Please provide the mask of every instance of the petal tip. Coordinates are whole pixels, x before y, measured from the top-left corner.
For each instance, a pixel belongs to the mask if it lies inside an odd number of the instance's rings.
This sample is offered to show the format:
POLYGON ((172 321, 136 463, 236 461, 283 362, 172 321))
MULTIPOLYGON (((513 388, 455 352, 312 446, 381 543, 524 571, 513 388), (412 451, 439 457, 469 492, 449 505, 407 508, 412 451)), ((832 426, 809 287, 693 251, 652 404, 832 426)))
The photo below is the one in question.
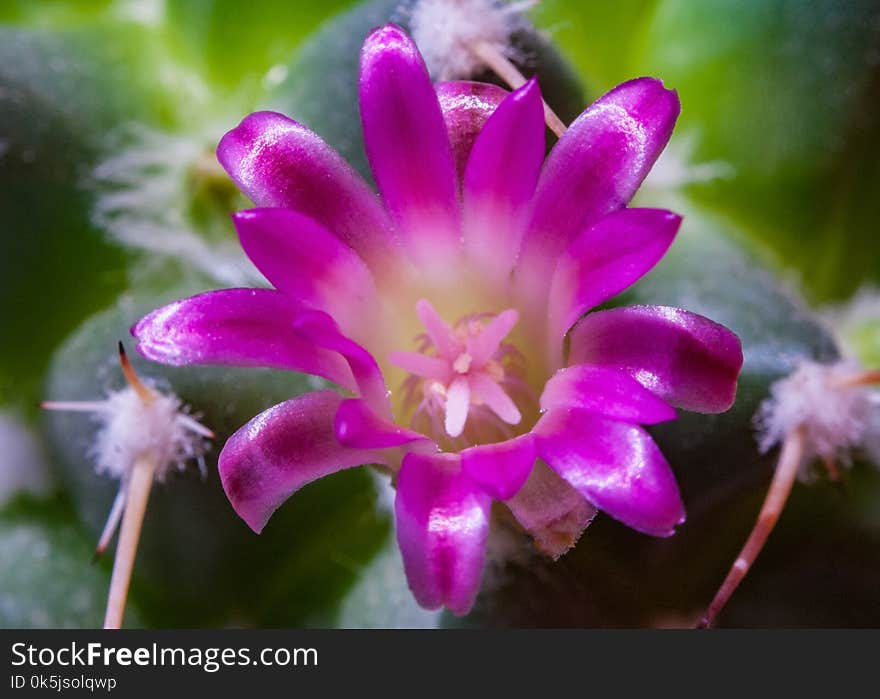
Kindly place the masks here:
POLYGON ((223 490, 234 511, 255 534, 259 535, 265 527, 271 514, 263 515, 249 509, 239 496, 235 475, 236 471, 234 464, 230 464, 230 460, 234 461, 227 450, 232 440, 225 444, 218 457, 218 472, 223 490))
POLYGON ((396 24, 390 22, 373 28, 367 36, 362 47, 362 59, 386 52, 391 50, 395 51, 414 52, 418 55, 418 50, 413 41, 403 28, 396 24))
POLYGON ((633 79, 619 85, 607 94, 610 95, 617 94, 623 96, 625 101, 633 100, 632 107, 641 102, 640 111, 648 107, 661 110, 657 114, 664 114, 667 120, 674 123, 681 111, 681 105, 677 90, 666 87, 663 80, 659 78, 646 76, 633 79))
MULTIPOLYGON (((235 211, 230 213, 230 216, 234 224, 245 223, 251 222, 257 218, 259 209, 247 209, 235 211)), ((262 210, 266 212, 266 209, 262 210)))
POLYGON ((515 99, 537 98, 541 99, 541 93, 540 86, 537 79, 537 76, 533 76, 512 94, 516 96, 515 99))
POLYGON ((241 120, 238 125, 226 132, 219 141, 215 152, 218 162, 234 179, 238 171, 238 166, 251 150, 261 134, 271 127, 297 125, 290 118, 278 112, 264 110, 250 113, 241 120))
POLYGON ((679 527, 686 522, 686 515, 682 504, 680 512, 667 523, 654 526, 639 526, 628 523, 623 523, 631 528, 643 534, 657 538, 669 538, 673 536, 677 533, 679 527))
POLYGON ((135 350, 142 356, 152 361, 173 365, 181 363, 175 357, 173 349, 169 344, 167 337, 169 330, 167 323, 167 317, 169 309, 174 307, 173 303, 154 310, 142 317, 129 328, 129 332, 135 340, 135 350))
POLYGON ((154 312, 151 313, 143 317, 130 326, 128 331, 131 336, 136 340, 140 340, 140 338, 143 333, 143 329, 150 316, 152 316, 154 312))

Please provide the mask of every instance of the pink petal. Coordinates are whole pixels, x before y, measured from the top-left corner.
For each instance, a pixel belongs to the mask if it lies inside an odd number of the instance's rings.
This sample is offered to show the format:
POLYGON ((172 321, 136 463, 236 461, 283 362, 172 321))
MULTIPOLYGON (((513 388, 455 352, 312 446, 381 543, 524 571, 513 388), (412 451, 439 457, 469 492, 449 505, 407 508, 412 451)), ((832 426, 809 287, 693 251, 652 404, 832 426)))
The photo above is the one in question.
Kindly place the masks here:
POLYGON ((664 255, 673 241, 681 221, 680 216, 664 210, 629 208, 607 215, 577 236, 560 257, 551 283, 548 313, 551 346, 561 354, 562 342, 565 334, 584 313, 622 291, 646 274, 664 255))
POLYGON ((354 388, 355 382, 345 360, 335 352, 320 348, 298 336, 293 329, 294 322, 302 310, 283 294, 269 289, 242 289, 212 291, 176 301, 151 312, 132 327, 131 332, 138 342, 137 349, 148 359, 172 365, 209 364, 268 367, 298 371, 321 376, 350 389, 354 388))
POLYGON ((465 173, 463 185, 463 228, 466 253, 479 271, 499 289, 508 283, 531 212, 531 204, 545 152, 543 103, 537 82, 533 79, 505 99, 488 120, 473 146, 465 173))
POLYGON ((552 273, 556 258, 576 235, 594 222, 627 204, 667 143, 680 110, 679 100, 675 91, 665 89, 661 81, 651 78, 640 78, 619 85, 594 103, 578 117, 554 147, 541 174, 536 191, 533 218, 523 244, 520 276, 536 283, 552 273))
POLYGON ((715 413, 728 410, 735 400, 737 380, 743 361, 742 348, 738 337, 728 329, 704 317, 681 309, 659 306, 634 306, 593 313, 583 318, 571 331, 569 364, 589 364, 600 365, 625 371, 651 391, 671 405, 696 412, 715 413))
POLYGON ((445 422, 445 430, 450 437, 457 437, 462 433, 469 412, 470 396, 470 390, 468 378, 461 376, 452 381, 447 390, 445 422))
POLYGON ((518 522, 530 533, 538 547, 546 554, 556 559, 572 547, 598 511, 574 489, 547 467, 542 461, 537 460, 524 486, 510 499, 505 503, 518 522))
POLYGON ((575 409, 556 409, 544 414, 534 429, 538 453, 554 471, 597 507, 627 525, 641 532, 657 536, 668 536, 674 533, 674 527, 686 519, 675 478, 660 450, 644 429, 635 425, 607 419, 587 411, 575 409))
POLYGON ((354 251, 312 219, 289 209, 253 209, 232 214, 244 250, 257 267, 277 289, 297 300, 333 315, 347 331, 370 323, 376 301, 377 294, 370 271, 354 251))
POLYGON ((455 356, 459 351, 459 344, 455 339, 451 329, 445 321, 438 314, 429 301, 422 299, 416 302, 416 310, 417 316, 427 332, 429 338, 442 356, 449 357, 455 356))
POLYGON ((615 420, 643 424, 653 424, 674 419, 678 416, 674 409, 628 374, 616 369, 582 364, 561 369, 546 383, 540 399, 541 411, 547 411, 559 408, 580 408, 615 420))
POLYGON ((521 414, 513 401, 495 380, 480 372, 470 374, 468 378, 470 391, 476 399, 481 401, 505 423, 513 425, 518 424, 521 419, 521 414))
POLYGON ((346 399, 340 405, 334 419, 335 436, 342 446, 365 449, 381 449, 409 445, 417 447, 421 451, 429 451, 436 450, 436 445, 427 437, 417 432, 403 428, 390 421, 381 419, 369 406, 365 401, 358 399, 346 399))
POLYGON ((450 81, 436 84, 435 88, 449 137, 459 179, 464 178, 464 170, 474 142, 489 117, 509 92, 493 84, 468 81, 450 81))
POLYGON ((350 449, 339 444, 334 434, 333 420, 342 399, 335 391, 320 391, 303 395, 275 406, 255 417, 230 437, 220 453, 218 467, 222 485, 234 509, 255 532, 259 533, 275 510, 292 494, 308 483, 343 469, 368 463, 380 463, 383 457, 379 451, 350 449))
POLYGON ((317 346, 340 354, 348 363, 360 394, 379 415, 385 418, 391 418, 389 394, 380 369, 376 361, 368 351, 341 333, 337 325, 330 316, 319 311, 307 311, 298 316, 294 324, 294 331, 302 337, 317 346))
POLYGON ((519 320, 519 313, 514 309, 507 309, 496 316, 485 326, 480 334, 468 340, 467 345, 468 352, 471 356, 473 365, 482 366, 494 356, 499 348, 500 343, 504 340, 519 320))
POLYGON ((390 222, 375 195, 363 180, 340 155, 306 127, 280 114, 272 112, 257 112, 246 117, 240 125, 226 134, 217 148, 217 158, 240 189, 259 207, 280 207, 293 209, 315 220, 350 246, 375 269, 382 269, 395 254, 390 222))
POLYGON ((506 500, 514 496, 526 482, 536 459, 534 440, 531 434, 526 434, 507 441, 477 446, 465 449, 461 453, 462 471, 494 499, 506 500))
POLYGON ((429 610, 445 606, 459 616, 469 611, 479 589, 485 556, 485 548, 489 525, 490 498, 484 494, 461 472, 459 456, 455 454, 420 455, 406 454, 399 474, 395 504, 397 536, 409 585, 418 603, 429 610))
POLYGON ((384 202, 404 242, 424 270, 452 263, 458 255, 460 222, 455 167, 446 128, 437 98, 422 57, 412 40, 397 26, 388 24, 373 31, 366 40, 361 53, 360 106, 366 154, 384 202))
POLYGON ((450 369, 448 361, 416 352, 390 352, 388 361, 393 365, 417 376, 433 379, 446 383, 450 377, 450 369))

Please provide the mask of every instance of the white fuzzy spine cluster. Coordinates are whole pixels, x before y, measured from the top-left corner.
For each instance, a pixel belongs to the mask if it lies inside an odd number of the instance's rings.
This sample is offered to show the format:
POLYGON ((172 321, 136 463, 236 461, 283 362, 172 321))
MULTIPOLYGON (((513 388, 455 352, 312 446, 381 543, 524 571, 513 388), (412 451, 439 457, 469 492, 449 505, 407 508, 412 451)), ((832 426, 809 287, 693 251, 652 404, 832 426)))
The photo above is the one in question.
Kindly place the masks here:
POLYGON ((797 367, 795 372, 771 385, 771 396, 763 403, 755 417, 760 449, 764 452, 779 444, 796 429, 802 428, 806 437, 800 475, 803 480, 811 480, 816 476, 812 466, 819 459, 846 466, 851 463, 853 451, 862 451, 875 463, 880 464, 880 392, 869 386, 847 385, 846 379, 861 371, 858 363, 848 360, 826 365, 804 359, 797 367))
POLYGON ((206 157, 206 144, 216 143, 222 131, 209 129, 201 137, 172 135, 133 123, 113 134, 106 145, 110 155, 91 172, 86 186, 96 194, 92 215, 93 223, 122 245, 147 252, 180 260, 190 268, 229 286, 246 286, 263 281, 233 238, 210 241, 195 230, 186 217, 187 173, 206 157))
POLYGON ((133 388, 127 386, 121 390, 110 393, 100 409, 95 411, 94 416, 99 425, 91 451, 97 471, 124 481, 138 457, 152 453, 156 462, 156 479, 162 481, 171 470, 183 470, 191 460, 198 462, 201 473, 205 473, 204 455, 209 445, 206 430, 189 415, 188 409, 175 394, 155 394, 155 399, 146 404, 133 388))
POLYGON ((482 42, 511 60, 517 59, 517 55, 510 42, 512 33, 527 25, 520 12, 536 3, 532 2, 508 3, 497 0, 419 0, 411 10, 410 24, 413 39, 423 56, 432 77, 436 80, 450 80, 471 78, 486 69, 472 49, 482 42))

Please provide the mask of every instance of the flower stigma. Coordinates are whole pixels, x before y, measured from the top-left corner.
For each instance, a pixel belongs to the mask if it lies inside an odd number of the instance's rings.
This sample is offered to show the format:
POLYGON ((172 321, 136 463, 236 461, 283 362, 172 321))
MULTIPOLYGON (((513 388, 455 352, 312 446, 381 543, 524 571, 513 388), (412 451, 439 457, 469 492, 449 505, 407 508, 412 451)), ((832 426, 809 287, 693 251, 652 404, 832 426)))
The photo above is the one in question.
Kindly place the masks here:
POLYGON ((416 303, 416 313, 426 331, 416 337, 417 352, 391 352, 390 363, 409 374, 402 385, 404 411, 411 416, 410 425, 429 434, 442 444, 453 446, 482 443, 494 439, 512 437, 523 418, 521 408, 536 402, 523 379, 523 356, 507 338, 520 315, 512 308, 496 314, 483 313, 466 315, 450 326, 440 316, 428 300, 422 299, 416 303))

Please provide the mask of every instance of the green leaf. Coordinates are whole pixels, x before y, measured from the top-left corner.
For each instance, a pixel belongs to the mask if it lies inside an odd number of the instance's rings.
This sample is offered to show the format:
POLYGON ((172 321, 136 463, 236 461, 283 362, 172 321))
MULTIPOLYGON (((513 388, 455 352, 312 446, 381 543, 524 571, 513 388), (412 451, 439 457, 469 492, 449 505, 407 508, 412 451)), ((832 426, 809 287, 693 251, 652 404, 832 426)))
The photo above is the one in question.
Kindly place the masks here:
MULTIPOLYGON (((69 503, 58 497, 42 500, 21 497, 0 510, 0 557, 5 562, 0 568, 0 628, 100 628, 103 621, 109 583, 109 565, 90 565, 94 545, 77 521, 69 503)), ((140 622, 136 606, 129 603, 126 612, 125 627, 139 626, 140 622)))
MULTIPOLYGON (((133 582, 133 596, 140 602, 144 619, 150 625, 183 627, 227 624, 273 626, 300 626, 317 614, 332 614, 332 609, 388 534, 388 517, 376 513, 374 484, 364 469, 349 470, 308 486, 281 507, 259 537, 236 516, 223 493, 216 469, 216 456, 228 437, 253 416, 272 405, 323 385, 321 381, 292 372, 222 367, 168 367, 148 362, 128 353, 139 374, 158 380, 189 404, 217 435, 208 459, 208 477, 202 482, 195 469, 153 487, 133 582)), ((168 301, 204 290, 206 286, 185 286, 123 299, 117 306, 88 320, 54 355, 44 396, 59 400, 87 400, 101 397, 105 390, 123 385, 115 350, 117 341, 128 337, 128 327, 144 313, 168 301)), ((89 529, 97 538, 119 484, 95 473, 89 453, 96 425, 81 413, 46 413, 43 428, 62 484, 89 529)))
POLYGON ((0 345, 0 402, 31 406, 35 398, 38 382, 53 347, 84 318, 122 290, 128 256, 107 242, 91 221, 92 194, 87 182, 109 131, 120 124, 134 119, 156 124, 169 122, 169 109, 158 99, 147 69, 151 65, 152 45, 138 29, 121 25, 59 32, 30 31, 0 28, 0 206, 4 212, 4 252, 0 259, 0 308, 7 340, 0 345))
POLYGON ((287 0, 259 0, 255 2, 243 3, 233 0, 193 0, 186 2, 169 3, 167 7, 167 22, 177 36, 182 50, 212 83, 225 88, 242 88, 242 83, 253 83, 258 88, 264 80, 271 83, 273 76, 269 71, 276 65, 283 67, 300 42, 317 27, 320 22, 346 6, 353 4, 353 0, 331 0, 320 3, 298 3, 287 0))
POLYGON ((577 0, 545 0, 536 6, 532 13, 537 25, 547 31, 561 52, 574 63, 595 98, 615 85, 638 76, 632 66, 633 58, 658 4, 658 0, 619 0, 615 2, 581 2, 577 0))
POLYGON ((0 7, 0 22, 14 24, 19 24, 34 28, 56 28, 67 27, 95 19, 105 13, 113 3, 113 0, 50 0, 39 3, 35 3, 30 0, 6 0, 0 7))

